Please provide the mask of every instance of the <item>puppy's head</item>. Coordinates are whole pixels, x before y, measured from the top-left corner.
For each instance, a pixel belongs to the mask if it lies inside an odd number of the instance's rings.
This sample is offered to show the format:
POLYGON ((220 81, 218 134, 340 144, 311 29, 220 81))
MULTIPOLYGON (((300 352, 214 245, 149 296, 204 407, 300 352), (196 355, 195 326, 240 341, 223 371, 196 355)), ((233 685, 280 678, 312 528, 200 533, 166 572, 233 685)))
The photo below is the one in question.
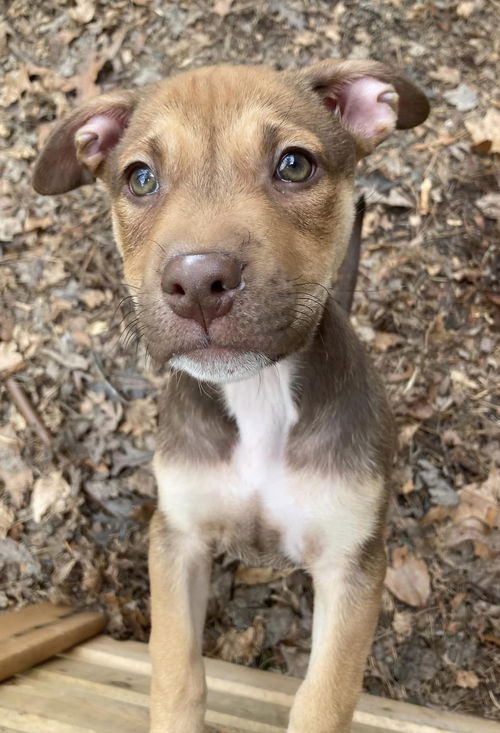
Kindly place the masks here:
POLYGON ((225 381, 250 375, 263 366, 306 347, 313 335, 348 242, 353 215, 352 190, 355 163, 397 128, 409 128, 423 121, 429 112, 426 98, 413 84, 377 63, 326 61, 299 72, 279 72, 257 67, 213 67, 186 73, 140 90, 110 93, 87 102, 53 130, 37 162, 33 187, 42 194, 61 193, 101 177, 111 196, 114 231, 123 259, 125 276, 135 295, 140 328, 154 360, 185 370, 201 380, 225 381))

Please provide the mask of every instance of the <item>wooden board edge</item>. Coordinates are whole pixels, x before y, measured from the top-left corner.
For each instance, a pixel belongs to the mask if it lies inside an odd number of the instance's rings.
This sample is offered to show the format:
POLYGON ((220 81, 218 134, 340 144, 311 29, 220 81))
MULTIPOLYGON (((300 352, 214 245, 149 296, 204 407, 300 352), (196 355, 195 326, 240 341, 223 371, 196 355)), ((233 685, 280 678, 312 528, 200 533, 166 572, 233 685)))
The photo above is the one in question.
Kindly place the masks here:
MULTIPOLYGON (((421 706, 410 703, 370 695, 362 693, 354 717, 354 725, 386 732, 403 733, 500 733, 500 725, 494 721, 421 706)), ((227 693, 239 697, 247 697, 290 707, 295 692, 301 683, 300 679, 217 660, 204 658, 208 687, 214 691, 227 693)), ((82 660, 136 672, 145 675, 151 674, 147 644, 132 641, 120 642, 104 636, 99 636, 73 650, 69 655, 82 660)))
MULTIPOLYGON (((0 641, 0 681, 22 672, 73 646, 98 634, 103 630, 107 622, 106 616, 102 613, 86 611, 78 612, 65 607, 56 607, 48 608, 46 603, 41 605, 39 615, 36 614, 36 607, 31 607, 24 620, 29 616, 30 627, 17 618, 10 628, 18 630, 0 641)), ((8 621, 9 613, 2 617, 8 621)))

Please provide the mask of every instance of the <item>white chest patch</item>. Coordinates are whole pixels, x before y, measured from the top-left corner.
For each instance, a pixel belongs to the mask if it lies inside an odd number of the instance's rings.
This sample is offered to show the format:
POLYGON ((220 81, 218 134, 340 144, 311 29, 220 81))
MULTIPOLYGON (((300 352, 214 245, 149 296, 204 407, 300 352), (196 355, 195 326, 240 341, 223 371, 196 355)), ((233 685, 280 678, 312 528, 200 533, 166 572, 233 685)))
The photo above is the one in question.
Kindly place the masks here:
POLYGON ((376 524, 382 481, 358 482, 320 474, 314 471, 294 471, 286 463, 286 450, 289 433, 299 417, 292 393, 293 363, 286 361, 279 365, 263 369, 257 376, 224 385, 223 389, 228 411, 237 420, 239 439, 230 461, 206 467, 166 462, 158 455, 155 460, 155 471, 158 482, 160 506, 173 526, 192 537, 209 524, 222 526, 225 534, 236 534, 251 522, 253 514, 259 513, 259 521, 281 536, 279 551, 297 565, 303 564, 313 544, 319 551, 320 556, 331 559, 348 555, 373 534, 376 524))

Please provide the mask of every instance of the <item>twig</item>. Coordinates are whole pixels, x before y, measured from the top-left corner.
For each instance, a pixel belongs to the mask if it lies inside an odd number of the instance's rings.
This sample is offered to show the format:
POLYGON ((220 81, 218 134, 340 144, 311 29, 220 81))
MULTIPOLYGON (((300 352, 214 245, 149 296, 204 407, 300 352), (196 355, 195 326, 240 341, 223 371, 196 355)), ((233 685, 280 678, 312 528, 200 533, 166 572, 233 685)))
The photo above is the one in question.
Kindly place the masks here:
POLYGON ((47 430, 40 419, 21 386, 14 378, 10 377, 5 382, 6 388, 11 398, 20 412, 26 420, 27 423, 31 425, 43 443, 47 446, 51 445, 51 438, 47 430))

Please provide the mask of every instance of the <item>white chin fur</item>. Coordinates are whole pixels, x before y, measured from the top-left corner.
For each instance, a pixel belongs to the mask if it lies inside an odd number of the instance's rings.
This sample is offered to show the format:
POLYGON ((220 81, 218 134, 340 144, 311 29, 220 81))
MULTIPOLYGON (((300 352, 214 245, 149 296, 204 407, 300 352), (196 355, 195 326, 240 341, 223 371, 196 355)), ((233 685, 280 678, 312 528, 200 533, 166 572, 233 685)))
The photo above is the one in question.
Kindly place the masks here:
POLYGON ((270 365, 272 361, 263 354, 256 352, 249 352, 207 360, 203 360, 184 355, 173 356, 169 362, 170 366, 176 370, 184 371, 197 380, 215 383, 226 383, 248 378, 255 375, 262 369, 270 365))

